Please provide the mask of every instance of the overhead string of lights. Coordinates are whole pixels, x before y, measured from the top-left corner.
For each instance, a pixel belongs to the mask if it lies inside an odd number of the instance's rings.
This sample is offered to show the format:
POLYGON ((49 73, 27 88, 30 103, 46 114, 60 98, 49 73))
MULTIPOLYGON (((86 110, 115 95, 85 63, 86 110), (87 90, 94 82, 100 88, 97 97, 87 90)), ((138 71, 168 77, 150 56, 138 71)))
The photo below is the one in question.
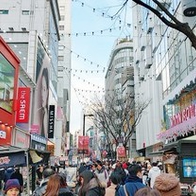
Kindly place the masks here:
POLYGON ((119 17, 119 13, 123 10, 124 6, 128 3, 128 0, 126 0, 123 4, 122 6, 122 4, 110 6, 103 8, 99 9, 101 8, 96 8, 90 5, 85 3, 85 2, 78 0, 71 0, 74 2, 80 3, 81 7, 85 7, 91 9, 93 13, 100 13, 102 17, 107 18, 111 18, 109 19, 113 20, 118 17, 119 17), (114 15, 110 15, 108 14, 109 10, 114 9, 112 8, 116 8, 118 9, 115 13, 114 15), (104 11, 104 9, 106 10, 108 11, 104 11))
MULTIPOLYGON (((103 88, 100 90, 97 89, 93 90, 84 89, 78 88, 74 88, 74 90, 77 96, 79 103, 84 107, 92 105, 93 102, 91 98, 90 100, 90 96, 85 95, 87 94, 94 95, 102 93, 110 92, 114 92, 118 90, 120 90, 120 88, 118 89, 111 89, 113 90, 107 89, 107 90, 103 88)), ((140 85, 141 85, 142 82, 146 82, 151 80, 156 79, 156 75, 146 75, 145 79, 134 84, 135 86, 140 85)), ((140 93, 136 93, 135 96, 137 96, 139 99, 139 96, 143 96, 144 94, 144 92, 140 93)))
MULTIPOLYGON (((125 10, 125 13, 126 11, 124 8, 125 8, 127 3, 128 3, 128 0, 122 4, 117 5, 99 9, 91 6, 79 0, 74 0, 72 1, 81 3, 81 6, 84 7, 90 8, 94 13, 98 12, 101 13, 101 16, 107 18, 109 18, 114 21, 113 25, 111 25, 111 27, 104 29, 94 31, 84 32, 78 32, 65 34, 65 35, 70 36, 97 36, 102 35, 106 32, 112 33, 114 30, 119 30, 122 32, 123 29, 130 28, 131 26, 131 24, 126 22, 126 17, 124 17, 125 19, 125 21, 122 21, 120 15, 121 17, 122 12, 125 10), (112 8, 117 8, 117 11, 115 11, 115 14, 111 15, 108 14, 109 10, 114 9, 112 8), (119 26, 115 25, 118 20, 118 25, 119 26), (105 9, 106 11, 103 10, 105 9)), ((63 36, 64 36, 64 34, 60 35, 63 36)), ((126 16, 126 12, 125 14, 126 16)))
POLYGON ((96 67, 100 67, 104 68, 101 70, 97 70, 95 71, 100 71, 105 72, 105 68, 106 70, 105 66, 103 66, 92 61, 85 57, 84 57, 73 51, 69 48, 65 46, 63 47, 71 52, 70 53, 74 55, 78 58, 80 58, 84 61, 90 63, 90 65, 96 65, 96 67))

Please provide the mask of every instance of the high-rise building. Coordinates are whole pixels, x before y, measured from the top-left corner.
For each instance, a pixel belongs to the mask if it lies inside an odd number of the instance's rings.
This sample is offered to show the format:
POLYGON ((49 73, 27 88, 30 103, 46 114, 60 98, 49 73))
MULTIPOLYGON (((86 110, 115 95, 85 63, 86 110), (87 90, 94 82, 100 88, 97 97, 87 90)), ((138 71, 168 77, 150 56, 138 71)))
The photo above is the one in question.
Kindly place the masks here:
MULTIPOLYGON (((59 32, 59 25, 60 15, 58 1, 54 0, 50 1, 40 0, 22 0, 20 1, 12 0, 8 2, 3 0, 1 1, 0 20, 1 29, 0 34, 20 59, 19 87, 31 87, 30 100, 30 117, 27 123, 16 123, 16 126, 13 132, 13 138, 18 137, 23 137, 24 133, 32 138, 27 141, 31 141, 31 147, 41 150, 46 150, 47 146, 48 140, 55 141, 55 134, 57 123, 57 119, 56 115, 58 108, 57 83, 58 81, 58 55, 60 35, 59 32), (45 99, 40 90, 44 90, 43 86, 44 82, 49 91, 45 93, 45 99), (43 108, 43 104, 45 104, 45 109, 43 108), (45 80, 41 78, 46 78, 45 80)), ((16 139, 13 139, 13 145, 17 145, 16 139)))
MULTIPOLYGON (((195 76, 196 70, 196 53, 189 39, 184 34, 177 30, 169 27, 165 24, 155 15, 149 10, 143 7, 133 3, 133 14, 134 18, 133 25, 134 29, 133 33, 134 39, 134 53, 135 59, 134 63, 135 73, 135 93, 137 97, 137 100, 150 100, 150 104, 143 113, 142 118, 139 124, 136 128, 136 132, 137 150, 147 157, 154 153, 152 158, 155 161, 164 159, 159 151, 160 149, 164 150, 163 146, 169 145, 171 150, 171 148, 176 149, 176 143, 185 137, 194 135, 195 125, 194 123, 195 119, 194 115, 191 115, 190 108, 195 107, 195 94, 196 80, 195 76)), ((167 1, 162 1, 162 5, 167 6, 167 10, 171 12, 173 16, 183 23, 187 22, 195 33, 195 16, 186 16, 185 10, 192 10, 196 5, 195 1, 184 0, 182 1, 167 1)), ((156 8, 164 17, 164 12, 156 6, 156 8)), ((174 163, 175 161, 174 155, 172 159, 174 163)))
MULTIPOLYGON (((105 99, 116 97, 115 102, 116 100, 116 106, 113 106, 120 110, 122 109, 122 105, 118 105, 123 102, 127 99, 127 96, 133 95, 132 99, 134 99, 134 80, 133 73, 134 75, 134 69, 132 65, 134 60, 133 55, 133 40, 132 40, 127 37, 127 38, 117 40, 111 53, 110 60, 109 58, 109 63, 105 78, 105 99)), ((128 143, 128 154, 126 154, 130 157, 136 156, 135 153, 135 135, 133 131, 130 141, 128 143)), ((114 122, 118 126, 122 123, 122 119, 115 119, 114 122)), ((110 148, 115 150, 115 144, 114 142, 110 148)), ((107 109, 107 100, 105 104, 106 106, 106 111, 107 109)), ((119 137, 123 137, 123 133, 119 136, 119 137)), ((126 129, 121 132, 126 132, 126 129)), ((118 138, 120 142, 121 139, 122 138, 118 138)), ((115 131, 117 130, 113 130, 116 135, 115 131)), ((118 129, 122 129, 122 127, 120 128, 118 129)))

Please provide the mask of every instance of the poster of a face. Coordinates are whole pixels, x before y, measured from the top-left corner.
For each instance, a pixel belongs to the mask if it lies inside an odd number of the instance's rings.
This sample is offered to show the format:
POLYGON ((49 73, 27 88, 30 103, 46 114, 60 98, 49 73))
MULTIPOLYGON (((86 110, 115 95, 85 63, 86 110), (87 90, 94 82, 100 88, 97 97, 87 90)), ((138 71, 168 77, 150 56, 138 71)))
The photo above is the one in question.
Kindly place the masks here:
POLYGON ((36 73, 36 85, 34 101, 34 106, 33 125, 35 125, 38 127, 37 134, 39 134, 47 138, 48 132, 48 109, 49 89, 49 75, 50 59, 48 55, 39 41, 38 44, 37 58, 36 73))
POLYGON ((12 113, 13 104, 13 100, 14 84, 14 78, 15 70, 13 66, 8 62, 2 54, 0 54, 0 108, 4 109, 5 110, 10 113, 12 113))

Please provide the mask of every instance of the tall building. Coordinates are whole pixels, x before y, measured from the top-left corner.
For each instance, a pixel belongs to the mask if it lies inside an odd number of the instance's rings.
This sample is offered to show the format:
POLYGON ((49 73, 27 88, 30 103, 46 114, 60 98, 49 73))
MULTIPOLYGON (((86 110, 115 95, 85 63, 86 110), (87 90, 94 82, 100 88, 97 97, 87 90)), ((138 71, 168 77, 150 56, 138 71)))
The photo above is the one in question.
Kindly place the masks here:
MULTIPOLYGON (((132 99, 134 99, 134 87, 133 83, 134 77, 133 78, 134 70, 132 65, 133 61, 133 41, 128 38, 123 38, 125 39, 121 39, 117 40, 111 53, 110 60, 109 58, 109 63, 105 78, 105 100, 109 97, 111 98, 115 96, 119 102, 119 103, 124 101, 127 97, 125 96, 133 94, 131 95, 133 95, 132 99)), ((135 156, 135 134, 133 133, 128 146, 130 147, 131 146, 128 151, 128 155, 132 157, 135 156)), ((115 119, 115 123, 116 123, 118 127, 118 123, 123 119, 115 119)), ((116 103, 117 104, 116 106, 117 110, 121 110, 121 106, 116 103)), ((113 143, 111 147, 111 149, 115 149, 115 143, 113 143)), ((107 107, 107 100, 106 102, 106 109, 107 107)))
MULTIPOLYGON (((176 149, 177 143, 185 137, 192 137, 195 133, 195 111, 191 112, 195 105, 196 98, 195 95, 196 81, 195 77, 196 69, 196 54, 195 50, 191 45, 190 40, 182 33, 167 26, 150 11, 143 7, 133 3, 133 13, 134 17, 138 17, 133 21, 134 33, 134 53, 135 59, 134 63, 135 73, 135 93, 138 101, 143 100, 150 100, 149 106, 147 107, 139 124, 136 128, 137 150, 147 157, 151 154, 158 152, 160 149, 164 150, 168 145, 168 151, 172 148, 176 149)), ((186 16, 186 10, 190 10, 196 6, 196 2, 194 1, 176 0, 178 1, 167 1, 163 3, 172 14, 175 17, 182 22, 187 22, 195 33, 195 16, 186 16)), ((163 157, 159 151, 159 155, 153 155, 152 159, 157 160, 163 160, 167 162, 164 156, 163 157)), ((172 159, 175 163, 175 155, 172 159)), ((157 7, 156 9, 162 12, 157 7)), ((173 151, 170 152, 172 155, 173 151)))
POLYGON ((63 149, 68 150, 70 147, 70 143, 68 138, 70 137, 70 116, 71 94, 71 35, 70 37, 71 31, 71 0, 58 0, 59 7, 60 13, 59 30, 60 38, 58 52, 58 110, 61 110, 63 114, 63 119, 65 120, 60 120, 60 118, 57 122, 57 129, 63 131, 58 131, 57 135, 56 136, 56 142, 58 143, 60 142, 57 142, 62 140, 62 133, 64 139, 61 143, 62 143, 61 146, 57 145, 56 148, 57 155, 60 151, 60 148, 65 148, 63 149))
MULTIPOLYGON (((22 0, 20 1, 12 0, 8 2, 3 0, 1 3, 0 18, 1 34, 0 34, 16 54, 20 60, 19 87, 30 87, 30 97, 28 101, 30 102, 30 112, 29 121, 24 123, 17 122, 12 134, 13 138, 12 144, 17 146, 16 137, 20 140, 27 135, 29 137, 28 141, 31 142, 31 147, 40 150, 47 150, 48 140, 55 141, 55 137, 54 133, 56 130, 57 118, 56 116, 58 104, 57 87, 58 77, 58 43, 60 39, 59 28, 59 23, 60 17, 58 1, 56 0, 49 1, 41 0, 22 0), (48 87, 48 92, 43 89, 48 87), (43 109, 43 104, 45 105, 43 109)), ((54 152, 54 144, 50 143, 53 147, 54 152)))

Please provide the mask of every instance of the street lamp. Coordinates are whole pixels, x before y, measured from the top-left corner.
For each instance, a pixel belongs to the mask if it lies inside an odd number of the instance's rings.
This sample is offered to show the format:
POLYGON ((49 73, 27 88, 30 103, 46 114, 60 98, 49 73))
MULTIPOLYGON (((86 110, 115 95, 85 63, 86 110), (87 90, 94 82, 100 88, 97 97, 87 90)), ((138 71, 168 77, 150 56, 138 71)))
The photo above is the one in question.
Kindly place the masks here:
POLYGON ((92 114, 84 114, 83 117, 83 136, 85 136, 85 118, 87 117, 91 117, 95 115, 92 114))

